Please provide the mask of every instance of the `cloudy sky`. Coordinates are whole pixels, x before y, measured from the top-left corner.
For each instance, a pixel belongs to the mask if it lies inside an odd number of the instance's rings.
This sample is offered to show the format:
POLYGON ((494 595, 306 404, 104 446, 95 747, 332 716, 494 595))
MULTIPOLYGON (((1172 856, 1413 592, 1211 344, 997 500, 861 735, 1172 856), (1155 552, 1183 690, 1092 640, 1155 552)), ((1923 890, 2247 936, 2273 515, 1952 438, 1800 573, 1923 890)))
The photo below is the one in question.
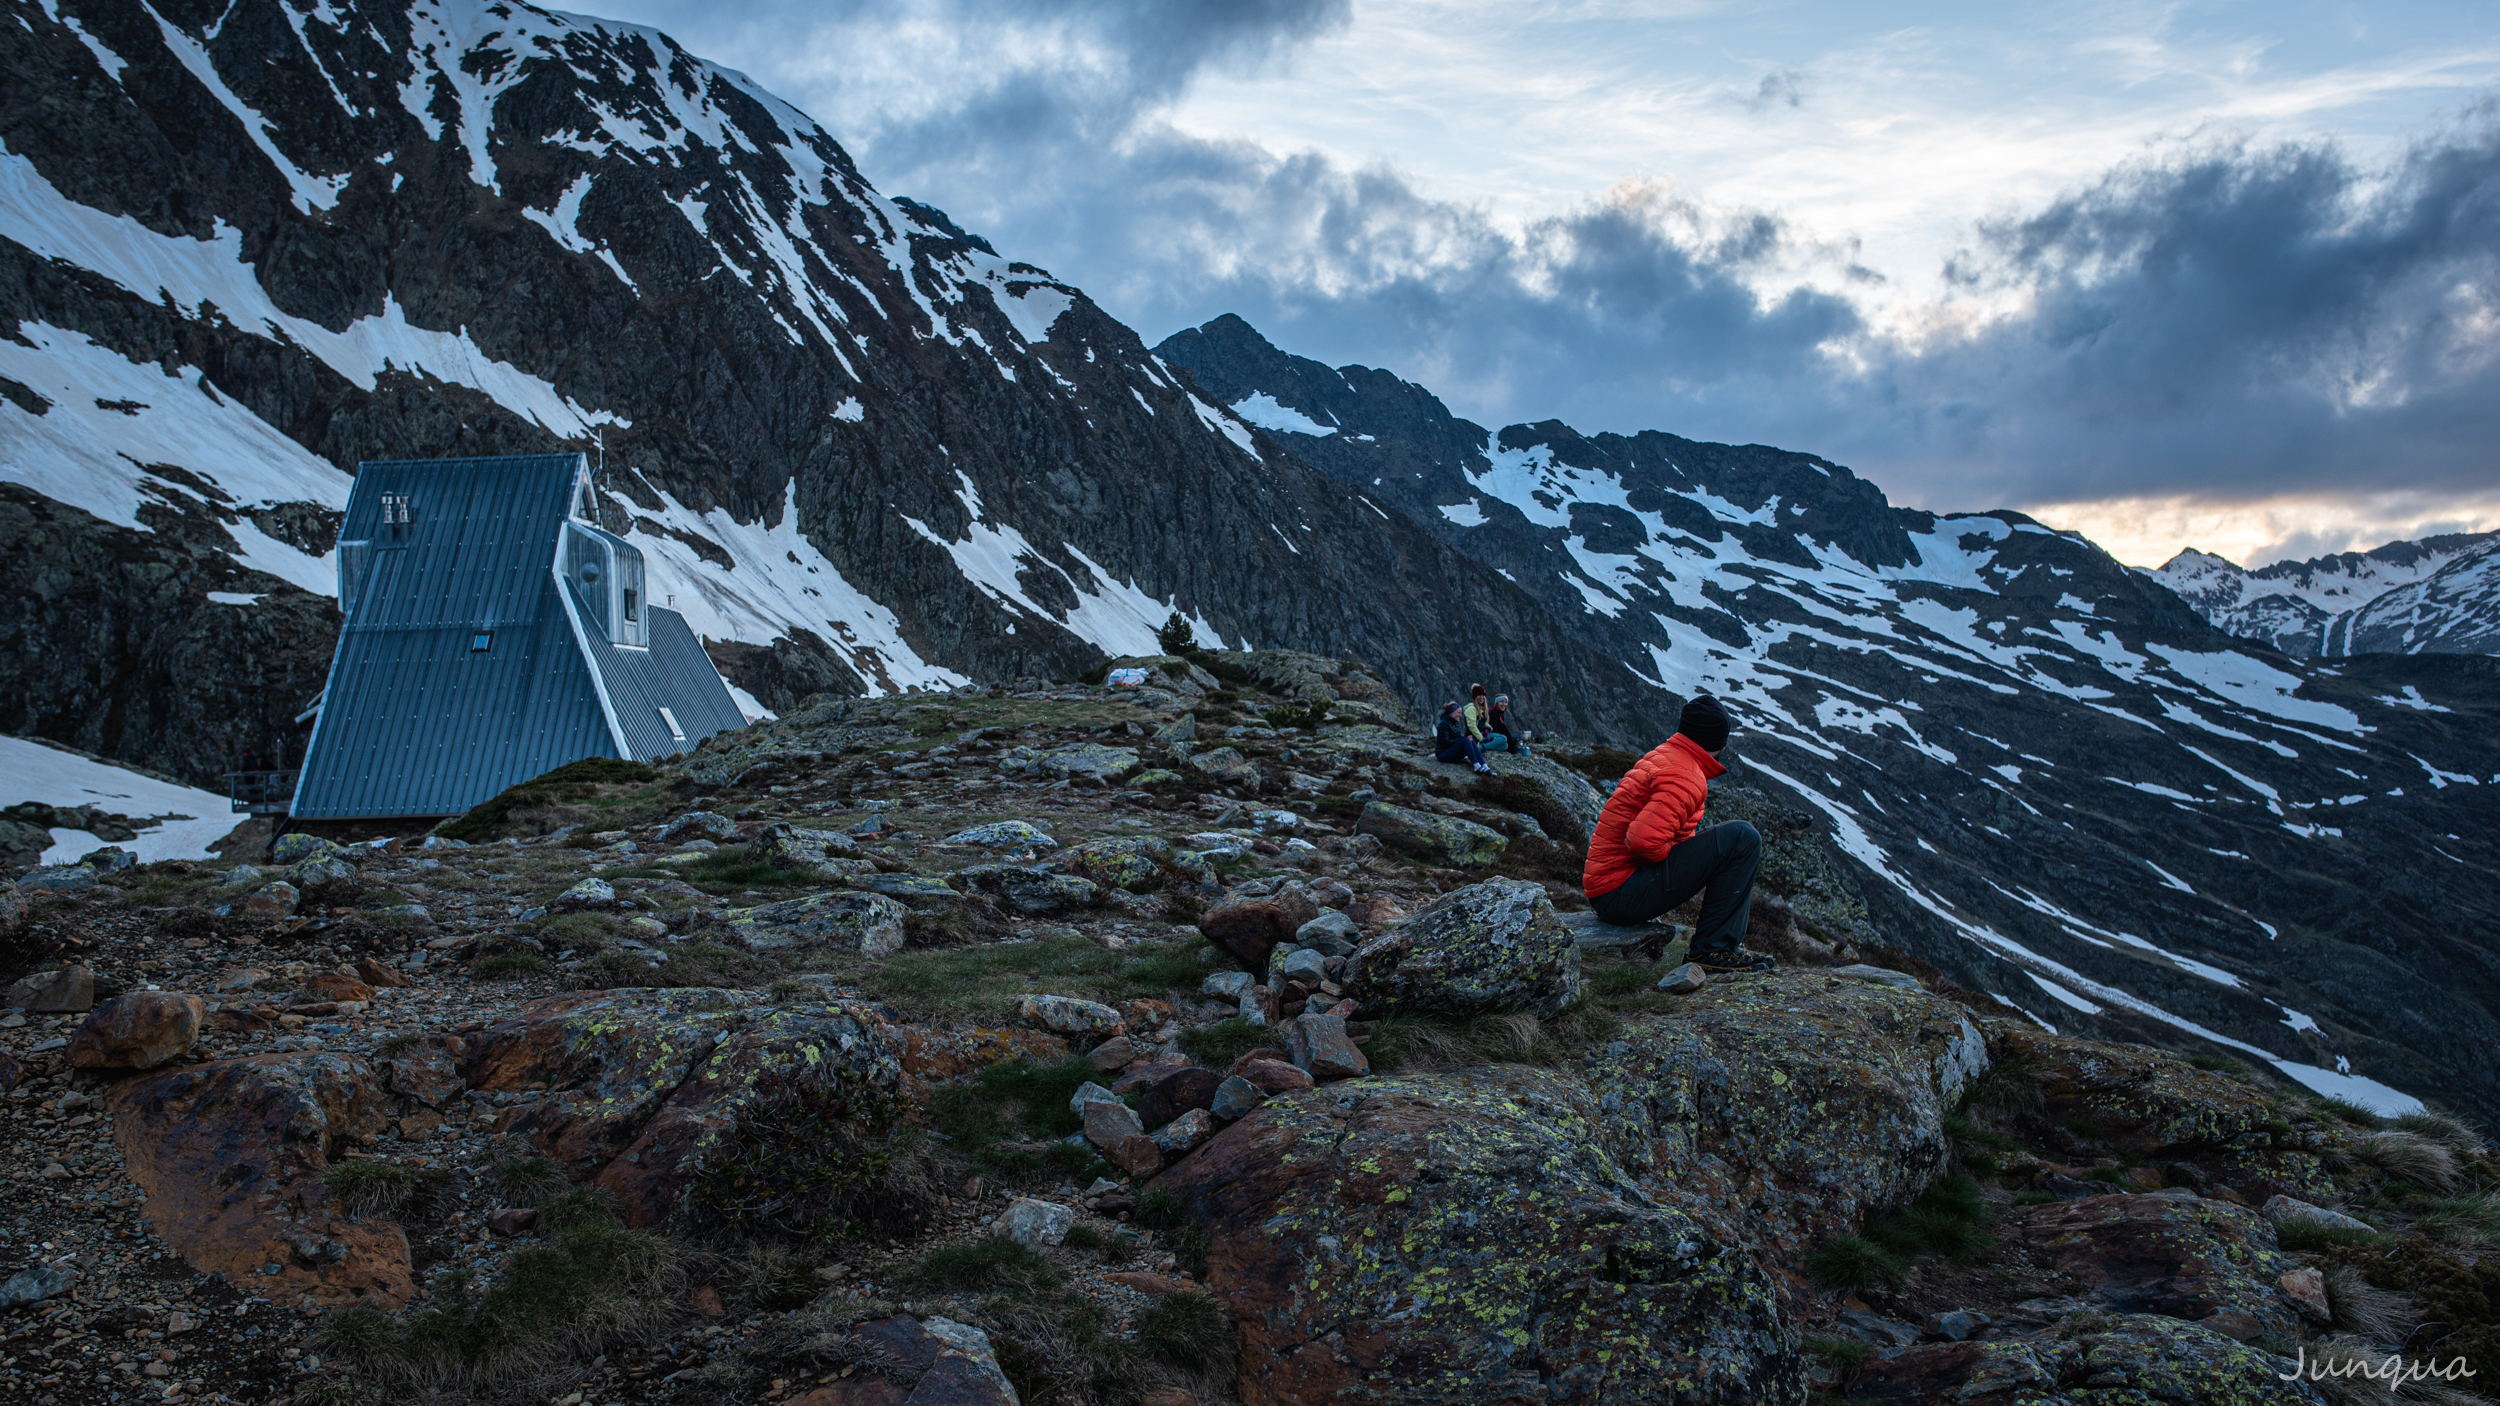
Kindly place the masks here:
POLYGON ((1716 0, 1065 0, 767 0, 731 7, 680 0, 613 0, 600 12, 661 25, 699 53, 748 71, 825 122, 883 191, 930 200, 1001 248, 1080 285, 1150 340, 1231 310, 1297 354, 1391 368, 1486 425, 1536 419, 1813 450, 1857 468, 1902 502, 1938 509, 2020 506, 2148 565, 2191 543, 2252 563, 2433 532, 2500 528, 2500 8, 2486 3, 1720 3, 1716 0))

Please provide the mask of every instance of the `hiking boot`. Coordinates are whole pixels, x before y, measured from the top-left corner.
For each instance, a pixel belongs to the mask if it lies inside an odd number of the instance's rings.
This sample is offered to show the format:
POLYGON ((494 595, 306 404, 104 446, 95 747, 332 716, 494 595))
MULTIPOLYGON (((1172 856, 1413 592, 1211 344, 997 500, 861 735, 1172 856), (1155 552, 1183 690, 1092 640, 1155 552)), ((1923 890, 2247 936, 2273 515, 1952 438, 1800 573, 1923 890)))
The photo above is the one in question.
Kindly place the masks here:
POLYGON ((1690 953, 1687 960, 1710 973, 1768 971, 1776 968, 1778 962, 1773 957, 1736 947, 1714 951, 1690 953))

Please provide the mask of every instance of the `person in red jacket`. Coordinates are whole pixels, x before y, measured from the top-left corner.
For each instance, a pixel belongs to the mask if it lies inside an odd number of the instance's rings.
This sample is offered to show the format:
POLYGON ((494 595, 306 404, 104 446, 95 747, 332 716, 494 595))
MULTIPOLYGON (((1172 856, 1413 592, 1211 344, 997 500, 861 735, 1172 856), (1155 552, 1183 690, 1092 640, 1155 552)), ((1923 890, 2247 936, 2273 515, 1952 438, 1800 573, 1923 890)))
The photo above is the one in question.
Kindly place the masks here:
POLYGON ((1717 757, 1731 734, 1728 715, 1715 698, 1702 693, 1683 708, 1677 733, 1645 756, 1621 779, 1603 811, 1589 845, 1583 887, 1596 913, 1606 922, 1627 926, 1649 921, 1703 892, 1703 903, 1690 945, 1690 960, 1717 970, 1761 970, 1776 965, 1771 958, 1744 951, 1739 944, 1749 920, 1751 891, 1760 860, 1760 837, 1751 825, 1737 820, 1700 829, 1710 781, 1727 770, 1717 757))

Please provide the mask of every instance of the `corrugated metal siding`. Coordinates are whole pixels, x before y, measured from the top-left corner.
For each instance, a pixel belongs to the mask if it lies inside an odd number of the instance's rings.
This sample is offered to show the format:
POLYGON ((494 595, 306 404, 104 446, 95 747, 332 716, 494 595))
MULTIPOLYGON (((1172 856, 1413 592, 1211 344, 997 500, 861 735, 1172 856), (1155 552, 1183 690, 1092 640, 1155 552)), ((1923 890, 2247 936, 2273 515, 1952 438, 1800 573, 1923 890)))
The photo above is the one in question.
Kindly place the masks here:
POLYGON ((373 462, 361 465, 343 524, 342 539, 374 542, 367 582, 350 608, 293 812, 303 818, 453 814, 506 787, 583 756, 616 754, 586 664, 564 616, 550 568, 582 459, 570 454, 489 459, 373 462), (384 521, 385 499, 405 496, 411 520, 404 528, 384 521), (472 652, 471 635, 482 628, 496 632, 490 651, 472 652))
POLYGON ((644 759, 684 751, 714 732, 743 726, 744 720, 726 686, 681 615, 665 608, 647 608, 651 643, 648 650, 619 649, 594 631, 588 634, 591 658, 607 683, 609 697, 634 759, 644 759), (686 735, 682 741, 672 737, 658 711, 664 705, 673 712, 686 735))

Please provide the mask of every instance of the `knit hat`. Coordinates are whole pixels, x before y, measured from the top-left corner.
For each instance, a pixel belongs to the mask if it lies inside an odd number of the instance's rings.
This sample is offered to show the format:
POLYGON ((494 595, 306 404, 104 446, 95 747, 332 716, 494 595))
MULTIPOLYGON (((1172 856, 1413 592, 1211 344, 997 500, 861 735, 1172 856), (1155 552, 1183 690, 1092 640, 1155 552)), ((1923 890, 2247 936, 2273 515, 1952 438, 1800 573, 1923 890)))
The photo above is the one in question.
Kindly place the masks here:
POLYGON ((1705 750, 1716 753, 1725 746, 1731 730, 1730 719, 1722 705, 1712 696, 1705 693, 1696 696, 1685 705, 1679 717, 1678 733, 1691 738, 1705 750))

